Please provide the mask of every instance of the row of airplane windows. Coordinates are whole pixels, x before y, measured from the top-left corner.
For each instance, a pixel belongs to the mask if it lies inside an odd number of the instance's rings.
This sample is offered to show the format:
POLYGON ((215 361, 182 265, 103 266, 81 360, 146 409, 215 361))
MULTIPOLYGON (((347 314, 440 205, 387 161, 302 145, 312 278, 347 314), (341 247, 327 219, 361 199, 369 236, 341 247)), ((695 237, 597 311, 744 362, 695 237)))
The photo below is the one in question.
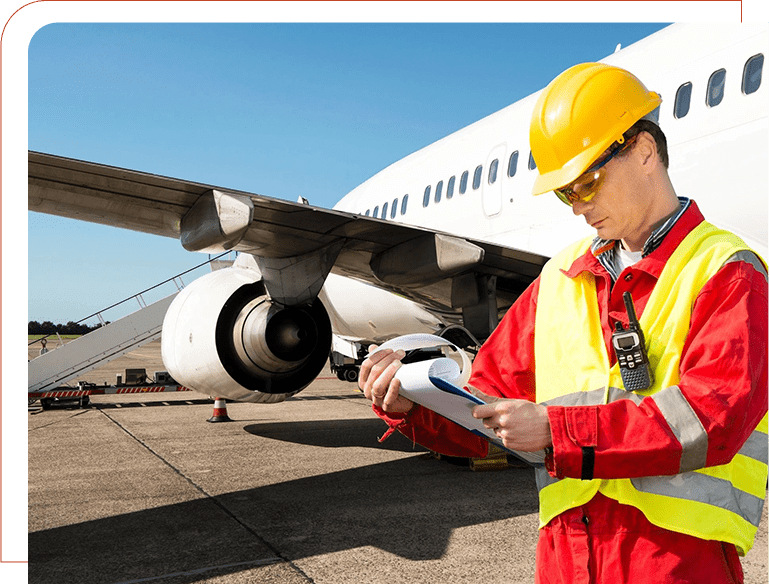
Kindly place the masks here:
MULTIPOLYGON (((743 95, 749 95, 756 92, 761 84, 764 54, 757 54, 746 61, 743 71, 741 88, 743 95)), ((718 106, 723 101, 727 69, 722 68, 713 72, 709 78, 706 91, 706 105, 711 108, 718 106)), ((689 113, 693 88, 692 82, 686 82, 679 87, 676 93, 673 112, 675 119, 681 119, 689 113)))
MULTIPOLYGON (((372 215, 370 208, 365 212, 365 216, 372 216, 376 218, 387 219, 389 209, 389 218, 393 219, 397 216, 399 200, 396 196, 391 205, 386 201, 381 207, 381 216, 379 206, 375 207, 372 215)), ((432 185, 428 185, 425 189, 422 202, 424 207, 428 206, 432 198, 434 198, 434 203, 439 203, 443 197, 444 181, 440 180, 435 186, 434 197, 432 197, 432 185)), ((510 179, 516 174, 518 165, 519 151, 515 150, 509 157, 507 167, 507 175, 510 179)), ((487 178, 488 184, 493 185, 498 180, 499 159, 495 159, 490 164, 487 178)), ((479 190, 483 174, 483 165, 478 165, 474 172, 471 186, 472 190, 479 190)), ((460 195, 467 193, 469 178, 469 171, 465 170, 460 178, 458 191, 460 195)), ((456 185, 456 175, 450 178, 446 185, 445 198, 450 200, 454 196, 456 185)), ((404 215, 407 211, 409 195, 405 194, 400 201, 400 214, 404 215)), ((532 170, 536 169, 536 164, 530 152, 529 156, 528 169, 532 170)))
MULTIPOLYGON (((743 95, 749 95, 756 92, 761 84, 764 54, 758 54, 748 59, 744 67, 741 86, 743 95)), ((706 94, 706 105, 711 108, 718 106, 723 101, 726 76, 726 69, 722 68, 712 73, 708 82, 706 94)), ((689 113, 693 86, 692 82, 686 82, 677 89, 672 115, 677 119, 681 119, 689 113)), ((385 219, 395 219, 398 213, 399 198, 396 197, 391 203, 385 202, 382 207, 376 206, 372 214, 370 209, 366 210, 365 215, 385 219)), ((444 181, 440 180, 435 186, 434 197, 432 191, 432 185, 428 185, 424 191, 422 203, 423 207, 428 207, 432 198, 435 205, 443 199, 444 181)), ((507 165, 507 178, 513 178, 517 171, 519 155, 517 150, 510 155, 507 165)), ((490 186, 498 180, 499 160, 495 158, 489 166, 487 181, 490 186)), ((474 171, 471 186, 473 190, 479 190, 483 176, 483 165, 478 165, 474 171)), ((469 171, 465 169, 460 178, 458 191, 460 195, 465 194, 468 188, 469 171)), ((446 185, 445 198, 450 200, 454 196, 456 185, 456 175, 450 178, 446 185)), ((409 195, 405 194, 400 201, 400 215, 407 213, 409 195)), ((530 152, 527 168, 531 171, 536 169, 536 164, 530 152)), ((660 110, 656 110, 657 117, 660 110)))

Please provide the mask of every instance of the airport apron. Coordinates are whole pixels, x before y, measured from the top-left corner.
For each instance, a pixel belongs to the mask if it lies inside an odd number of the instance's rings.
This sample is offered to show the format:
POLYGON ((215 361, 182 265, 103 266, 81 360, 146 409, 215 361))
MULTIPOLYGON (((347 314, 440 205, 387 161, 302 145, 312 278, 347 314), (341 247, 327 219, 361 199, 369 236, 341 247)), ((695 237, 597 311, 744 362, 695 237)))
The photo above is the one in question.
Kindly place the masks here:
MULTIPOLYGON (((612 499, 640 510, 651 524, 702 539, 733 543, 742 556, 752 547, 763 506, 767 476, 767 420, 766 415, 729 464, 706 468, 687 468, 682 457, 682 473, 674 476, 644 477, 635 479, 587 480, 552 478, 544 468, 537 470, 540 510, 540 528, 564 511, 587 503, 599 492, 612 499)), ((576 243, 555 257, 543 268, 536 312, 535 357, 537 402, 564 405, 596 405, 631 397, 624 389, 618 365, 611 367, 600 323, 594 276, 586 271, 571 279, 562 272, 589 249, 591 239, 576 243)), ((734 253, 750 249, 738 238, 703 221, 683 240, 666 264, 640 318, 655 381, 651 389, 635 392, 643 396, 652 396, 679 383, 679 360, 689 328, 692 307, 702 287, 734 253)), ((670 396, 682 396, 680 391, 666 391, 657 396, 656 401, 667 421, 673 426, 684 405, 670 396)))

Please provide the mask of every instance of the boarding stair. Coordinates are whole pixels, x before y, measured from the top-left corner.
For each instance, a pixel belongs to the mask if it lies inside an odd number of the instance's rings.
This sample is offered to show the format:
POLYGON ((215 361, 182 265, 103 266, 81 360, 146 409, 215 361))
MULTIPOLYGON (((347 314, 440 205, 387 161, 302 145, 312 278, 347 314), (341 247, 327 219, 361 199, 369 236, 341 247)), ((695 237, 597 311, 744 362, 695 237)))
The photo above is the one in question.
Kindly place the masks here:
MULTIPOLYGON (((28 361, 28 393, 36 393, 52 391, 102 365, 160 337, 163 320, 170 304, 184 286, 182 277, 207 266, 213 270, 232 263, 221 259, 227 253, 216 257, 87 317, 80 320, 78 325, 98 317, 101 327, 67 343, 60 342, 59 346, 28 361), (139 309, 113 322, 106 322, 105 315, 109 310, 125 310, 125 303, 138 302, 139 309), (171 285, 177 289, 161 299, 148 304, 144 299, 171 285)), ((39 338, 31 343, 39 343, 39 338)))

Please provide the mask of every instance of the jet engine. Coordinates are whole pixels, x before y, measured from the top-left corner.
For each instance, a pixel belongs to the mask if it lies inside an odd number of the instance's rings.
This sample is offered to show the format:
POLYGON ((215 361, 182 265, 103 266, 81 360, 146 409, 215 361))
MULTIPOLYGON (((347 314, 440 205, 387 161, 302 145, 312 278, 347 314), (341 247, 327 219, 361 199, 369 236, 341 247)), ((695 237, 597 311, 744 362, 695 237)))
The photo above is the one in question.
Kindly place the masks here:
POLYGON ((164 365, 176 381, 189 388, 212 396, 247 402, 276 403, 302 390, 318 375, 329 356, 332 337, 330 321, 324 305, 317 298, 309 305, 284 307, 274 303, 267 294, 259 273, 253 270, 231 267, 215 271, 196 280, 181 291, 168 309, 163 324, 161 349, 164 365))

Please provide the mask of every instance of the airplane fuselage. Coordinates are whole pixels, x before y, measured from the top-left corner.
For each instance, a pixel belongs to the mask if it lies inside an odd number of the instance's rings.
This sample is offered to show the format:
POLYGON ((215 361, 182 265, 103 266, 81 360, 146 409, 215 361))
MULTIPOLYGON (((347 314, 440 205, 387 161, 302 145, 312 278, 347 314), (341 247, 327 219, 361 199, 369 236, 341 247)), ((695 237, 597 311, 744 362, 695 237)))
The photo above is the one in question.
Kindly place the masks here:
MULTIPOLYGON (((709 220, 736 233, 763 255, 767 253, 767 186, 767 91, 760 84, 760 69, 767 46, 766 26, 714 27, 673 25, 605 58, 601 61, 626 68, 664 98, 659 111, 659 124, 667 136, 670 154, 670 175, 678 195, 695 199, 709 220), (684 94, 692 88, 684 115, 684 94), (702 36, 710 37, 707 45, 703 45, 702 36)), ((498 243, 549 256, 576 239, 591 234, 591 229, 553 196, 531 196, 531 188, 537 172, 530 158, 528 127, 537 92, 394 163, 346 195, 334 208, 498 243)))
MULTIPOLYGON (((678 195, 695 199, 708 220, 739 235, 762 256, 767 257, 767 205, 769 186, 765 161, 769 160, 767 89, 760 84, 768 38, 766 26, 701 26, 673 25, 601 60, 628 69, 664 98, 657 117, 668 141, 671 179, 678 195)), ((537 172, 528 143, 529 123, 537 92, 393 163, 347 194, 334 208, 388 221, 401 222, 464 237, 484 240, 550 257, 570 243, 595 232, 553 195, 531 196, 531 190, 537 172)), ((378 338, 373 323, 391 321, 397 312, 390 303, 368 311, 364 324, 339 299, 365 293, 367 285, 350 281, 332 284, 339 291, 327 300, 336 307, 338 323, 347 322, 345 337, 378 338)), ((423 316, 425 330, 436 330, 442 323, 423 316)), ((412 310, 409 300, 399 299, 400 311, 412 310)))

